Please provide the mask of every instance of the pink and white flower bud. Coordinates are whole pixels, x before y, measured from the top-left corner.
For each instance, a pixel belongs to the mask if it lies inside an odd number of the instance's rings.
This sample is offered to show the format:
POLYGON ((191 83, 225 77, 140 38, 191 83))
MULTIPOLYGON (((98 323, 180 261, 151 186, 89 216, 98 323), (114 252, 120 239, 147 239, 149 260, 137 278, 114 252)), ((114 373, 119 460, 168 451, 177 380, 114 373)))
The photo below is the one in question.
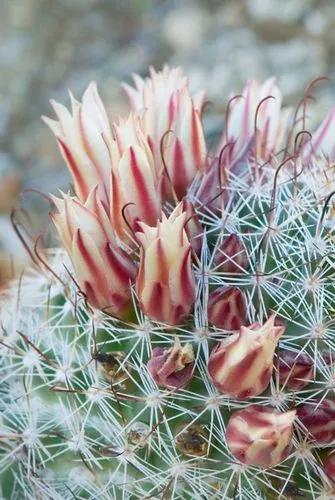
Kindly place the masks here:
POLYGON ((245 248, 241 240, 236 234, 232 234, 224 239, 218 247, 214 258, 214 262, 218 270, 225 273, 242 273, 248 266, 248 256, 245 248))
POLYGON ((84 93, 81 104, 71 96, 72 108, 71 112, 62 104, 52 101, 52 105, 59 120, 42 117, 55 135, 61 152, 73 177, 75 193, 84 204, 93 186, 98 186, 98 195, 106 209, 109 202, 109 189, 111 161, 109 148, 112 140, 112 133, 106 112, 98 93, 96 83, 92 82, 84 93))
MULTIPOLYGON (((164 129, 164 124, 169 124, 169 111, 165 106, 170 100, 174 92, 188 86, 188 79, 185 75, 181 67, 170 68, 168 65, 165 65, 162 70, 158 72, 152 67, 150 67, 150 77, 144 79, 135 73, 133 77, 136 89, 127 84, 122 85, 128 96, 131 106, 133 110, 142 112, 150 107, 150 115, 153 121, 158 120, 155 125, 159 125, 164 129), (157 114, 157 108, 164 103, 161 114, 157 114)), ((193 97, 196 109, 201 110, 204 103, 205 95, 205 91, 199 91, 193 97)), ((152 123, 151 129, 154 130, 154 123, 152 123)))
POLYGON ((265 468, 270 468, 277 465, 287 458, 290 452, 293 430, 293 424, 296 414, 295 410, 282 413, 270 408, 266 408, 260 405, 252 405, 232 414, 227 427, 226 435, 227 443, 234 457, 241 462, 247 465, 265 468))
POLYGON ((195 279, 191 264, 191 247, 185 229, 186 213, 179 213, 180 208, 176 207, 168 219, 163 213, 162 220, 158 222, 157 227, 151 227, 141 222, 138 222, 142 232, 135 233, 142 246, 140 260, 140 266, 136 281, 136 289, 140 303, 142 309, 148 317, 171 325, 180 324, 189 313, 195 299, 195 279))
POLYGON ((299 390, 304 388, 313 379, 314 367, 312 358, 305 353, 297 351, 285 350, 284 349, 279 351, 278 355, 279 359, 278 366, 280 383, 286 387, 293 390, 299 390))
POLYGON ((225 127, 218 148, 217 154, 219 155, 223 148, 228 144, 232 144, 234 146, 225 148, 223 161, 225 165, 231 165, 247 146, 253 137, 255 138, 254 145, 254 151, 258 158, 267 160, 280 149, 284 134, 287 126, 289 114, 281 110, 282 99, 282 95, 275 82, 275 78, 270 78, 262 84, 254 80, 249 81, 243 90, 242 94, 231 99, 230 105, 225 127), (255 118, 256 120, 256 131, 255 128, 255 118))
POLYGON ((335 402, 329 399, 325 399, 321 401, 314 400, 304 404, 300 407, 298 409, 297 415, 304 426, 308 431, 312 439, 321 444, 328 444, 334 441, 335 443, 335 402))
POLYGON ((182 388, 186 386, 192 377, 194 362, 194 355, 192 345, 188 343, 183 346, 182 347, 179 340, 177 337, 173 347, 169 349, 159 347, 153 348, 152 356, 148 363, 148 369, 153 378, 158 385, 168 388, 182 388))
POLYGON ((95 187, 90 194, 85 204, 76 199, 64 194, 63 199, 53 197, 54 202, 58 211, 51 216, 61 239, 71 259, 74 269, 76 281, 92 307, 109 312, 117 316, 122 316, 129 308, 131 304, 131 295, 130 284, 134 281, 136 273, 136 267, 128 255, 118 246, 107 215, 95 187))
POLYGON ((203 170, 206 158, 206 146, 200 116, 204 98, 204 94, 200 93, 192 98, 188 86, 187 78, 183 74, 180 68, 171 69, 166 66, 160 73, 151 68, 150 77, 144 80, 135 74, 134 78, 136 89, 124 84, 124 86, 129 98, 133 111, 143 113, 144 128, 153 152, 156 169, 160 176, 163 196, 170 198, 173 190, 178 199, 182 199, 197 173, 203 170), (164 157, 168 175, 163 165, 161 154, 161 143, 163 135, 170 131, 164 142, 164 157))
POLYGON ((233 330, 239 330, 241 326, 245 323, 246 315, 246 305, 244 295, 238 288, 232 287, 228 288, 219 288, 210 293, 208 303, 208 319, 210 323, 218 328, 230 331, 233 330))
POLYGON ((161 200, 159 192, 159 184, 157 172, 155 171, 152 153, 143 131, 141 118, 132 114, 125 120, 121 120, 113 125, 114 140, 112 141, 111 150, 112 165, 111 174, 110 211, 112 225, 120 238, 125 240, 128 229, 122 211, 126 204, 131 204, 126 209, 125 216, 133 230, 138 230, 137 222, 142 221, 149 225, 156 225, 161 213, 161 200))
POLYGON ((323 463, 323 469, 324 471, 334 484, 335 482, 335 455, 334 450, 333 452, 329 454, 326 458, 323 463))
POLYGON ((284 331, 284 326, 275 326, 275 316, 273 315, 262 325, 242 326, 237 334, 232 335, 217 345, 212 351, 209 358, 208 367, 209 374, 214 384, 220 392, 235 398, 242 399, 259 395, 268 387, 273 370, 273 363, 274 353, 279 339, 284 331))
POLYGON ((186 194, 190 185, 198 173, 204 170, 206 158, 206 145, 199 112, 196 110, 188 89, 185 88, 176 92, 171 101, 170 107, 174 108, 173 115, 169 130, 173 131, 167 135, 164 145, 164 157, 167 168, 168 174, 163 170, 162 174, 163 190, 169 198, 170 186, 172 182, 173 190, 178 199, 182 199, 186 194))

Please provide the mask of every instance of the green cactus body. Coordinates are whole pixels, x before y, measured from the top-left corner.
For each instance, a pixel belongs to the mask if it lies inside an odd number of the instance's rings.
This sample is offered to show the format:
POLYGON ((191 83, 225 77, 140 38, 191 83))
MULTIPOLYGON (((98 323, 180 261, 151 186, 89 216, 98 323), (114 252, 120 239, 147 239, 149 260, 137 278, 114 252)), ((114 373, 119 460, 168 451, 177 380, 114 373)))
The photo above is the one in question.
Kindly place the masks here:
MULTIPOLYGON (((28 499, 212 499, 333 498, 333 482, 323 469, 323 461, 333 449, 333 438, 321 443, 298 416, 294 420, 287 452, 275 466, 265 467, 245 463, 232 454, 231 443, 227 442, 227 424, 235 413, 256 404, 280 414, 325 400, 334 401, 334 255, 335 251, 329 190, 325 193, 321 182, 311 183, 304 169, 312 169, 314 159, 303 169, 295 157, 280 165, 290 155, 283 152, 269 163, 259 160, 251 148, 237 169, 226 168, 224 190, 219 184, 223 175, 214 176, 217 192, 229 192, 229 197, 214 206, 198 197, 202 177, 196 176, 188 191, 188 200, 192 202, 202 228, 200 252, 192 254, 192 271, 195 277, 195 299, 190 313, 177 325, 169 325, 146 316, 140 306, 135 286, 131 283, 131 307, 123 319, 91 307, 74 278, 72 264, 63 250, 48 251, 47 259, 52 272, 43 265, 26 270, 1 297, 1 383, 0 466, 3 498, 28 499), (280 336, 276 341, 269 380, 260 394, 238 397, 222 392, 208 369, 210 356, 219 343, 229 343, 238 332, 217 327, 208 321, 208 304, 211 293, 221 287, 239 289, 245 302, 243 325, 264 325, 272 315, 280 336), (187 383, 176 387, 159 386, 148 367, 154 349, 160 348, 159 353, 192 345, 193 358, 186 359, 190 366, 187 383), (290 388, 293 368, 289 365, 286 379, 280 378, 280 354, 283 350, 303 354, 313 363, 302 389, 290 388), (222 243, 233 234, 239 238, 245 258, 242 264, 233 253, 224 254, 222 243), (233 271, 222 264, 222 260, 240 262, 233 271)), ((241 385, 245 384, 249 366, 240 371, 241 385)), ((166 214, 171 213, 171 201, 162 205, 166 214)))

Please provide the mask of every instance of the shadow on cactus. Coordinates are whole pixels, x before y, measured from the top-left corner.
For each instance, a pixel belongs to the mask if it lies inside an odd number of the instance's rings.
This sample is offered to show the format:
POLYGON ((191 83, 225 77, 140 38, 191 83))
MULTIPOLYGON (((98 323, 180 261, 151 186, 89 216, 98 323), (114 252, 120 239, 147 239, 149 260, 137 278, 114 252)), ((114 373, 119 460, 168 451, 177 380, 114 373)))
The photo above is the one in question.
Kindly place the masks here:
POLYGON ((334 494, 334 451, 335 447, 334 354, 334 207, 332 199, 335 181, 334 109, 314 133, 306 132, 306 107, 312 84, 295 112, 281 108, 281 94, 273 79, 261 84, 249 82, 241 94, 229 100, 223 132, 215 150, 207 151, 201 119, 205 98, 203 91, 192 96, 182 70, 165 67, 160 73, 151 69, 149 78, 134 77, 135 87, 124 85, 132 108, 128 117, 111 124, 94 83, 89 86, 80 103, 71 96, 71 110, 53 102, 57 120, 46 118, 73 178, 73 190, 53 198, 52 220, 64 249, 36 251, 33 264, 1 297, 1 452, 2 496, 6 498, 98 499, 221 499, 332 498, 334 494))

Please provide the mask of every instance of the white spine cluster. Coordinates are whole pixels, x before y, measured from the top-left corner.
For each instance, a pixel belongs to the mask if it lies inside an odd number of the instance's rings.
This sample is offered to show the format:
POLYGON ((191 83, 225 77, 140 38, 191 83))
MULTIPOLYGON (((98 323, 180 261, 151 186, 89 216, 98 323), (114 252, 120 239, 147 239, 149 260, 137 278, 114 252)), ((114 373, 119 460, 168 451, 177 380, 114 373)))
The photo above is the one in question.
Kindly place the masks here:
POLYGON ((207 375, 207 361, 214 341, 223 337, 226 333, 208 325, 207 314, 208 289, 211 285, 239 287, 246 294, 248 322, 263 321, 269 309, 281 316, 288 325, 279 347, 310 354, 315 364, 315 380, 301 391, 293 391, 279 384, 276 369, 268 390, 250 401, 285 411, 298 404, 334 396, 334 361, 325 360, 335 349, 333 318, 335 295, 333 259, 334 243, 332 232, 320 224, 323 208, 306 185, 284 180, 278 183, 273 210, 270 203, 274 185, 269 181, 258 192, 250 191, 247 182, 232 180, 231 184, 236 193, 236 202, 220 215, 201 209, 198 214, 206 229, 201 255, 196 265, 197 297, 191 320, 176 328, 150 321, 138 310, 136 323, 118 320, 102 313, 98 315, 90 312, 64 267, 64 254, 58 251, 48 257, 54 275, 44 268, 27 271, 1 296, 1 416, 0 463, 4 497, 17 499, 78 498, 271 498, 300 495, 317 498, 331 490, 331 482, 323 472, 320 451, 330 445, 315 446, 298 419, 292 452, 289 458, 275 468, 264 470, 238 463, 230 453, 225 437, 227 418, 233 411, 249 404, 218 393, 207 375), (171 346, 177 333, 182 343, 191 342, 195 353, 194 379, 188 387, 177 391, 158 387, 145 366, 155 346, 171 346), (248 256, 248 269, 236 274, 222 273, 213 262, 221 240, 232 231, 240 236, 248 256), (201 424, 206 429, 207 453, 203 456, 186 456, 175 446, 180 422, 187 425, 201 424), (106 377, 97 353, 124 351, 118 370, 122 377, 113 384, 106 377))

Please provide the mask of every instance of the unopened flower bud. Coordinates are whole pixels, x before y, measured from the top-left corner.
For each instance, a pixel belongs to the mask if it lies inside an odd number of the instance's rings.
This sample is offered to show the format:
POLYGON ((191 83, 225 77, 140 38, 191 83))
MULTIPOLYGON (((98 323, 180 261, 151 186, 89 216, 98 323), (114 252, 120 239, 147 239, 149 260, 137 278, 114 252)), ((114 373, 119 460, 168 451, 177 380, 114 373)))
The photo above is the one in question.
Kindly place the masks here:
POLYGON ((244 246, 240 238, 236 234, 232 234, 224 240, 218 247, 215 255, 214 262, 220 272, 227 273, 241 273, 247 268, 248 264, 248 257, 244 246))
POLYGON ((245 86, 241 95, 231 100, 225 128, 218 146, 219 151, 229 143, 234 144, 230 151, 226 151, 227 156, 229 152, 229 162, 226 160, 229 165, 235 161, 241 154, 253 136, 255 138, 253 152, 256 157, 267 161, 274 153, 280 149, 287 126, 288 116, 288 112, 281 110, 282 96, 274 78, 270 78, 263 82, 259 82, 255 80, 249 80, 245 86))
POLYGON ((300 407, 298 409, 297 415, 305 428, 306 428, 313 440, 320 444, 328 444, 335 440, 335 402, 329 399, 325 399, 321 401, 314 400, 304 404, 300 407))
POLYGON ((148 363, 148 369, 155 382, 159 385, 168 388, 182 388, 186 386, 192 377, 194 362, 194 355, 192 345, 187 343, 182 347, 179 340, 177 337, 172 348, 168 349, 157 347, 153 349, 152 356, 148 363))
POLYGON ((279 361, 278 365, 279 373, 279 380, 281 384, 290 389, 295 390, 303 389, 313 379, 313 361, 310 356, 302 352, 282 349, 278 352, 279 361))
POLYGON ((201 120, 201 110, 205 94, 201 93, 192 97, 189 89, 187 80, 180 68, 169 69, 166 65, 160 73, 151 68, 150 77, 144 80, 137 75, 134 77, 136 88, 126 85, 124 87, 129 97, 131 106, 134 112, 143 114, 144 130, 152 149, 156 171, 160 172, 163 198, 171 197, 172 190, 179 200, 183 198, 196 175, 203 170, 206 159, 206 145, 201 120), (165 161, 165 169, 163 166, 161 145, 163 145, 163 153, 165 161), (165 135, 165 140, 161 143, 165 135))
POLYGON ((175 438, 175 444, 177 449, 182 453, 187 456, 196 457, 206 456, 208 451, 208 447, 209 439, 208 432, 205 426, 197 423, 190 424, 184 424, 177 429, 177 434, 175 438))
POLYGON ((244 295, 238 288, 231 287, 229 288, 219 288, 210 293, 208 303, 208 319, 210 323, 218 328, 226 330, 238 330, 245 323, 246 311, 246 305, 244 295))
POLYGON ((280 413, 275 410, 258 405, 252 405, 232 414, 228 424, 226 435, 227 443, 234 457, 244 464, 266 468, 273 467, 285 460, 289 455, 293 431, 293 422, 297 411, 293 410, 284 413, 280 413))
POLYGON ((128 118, 113 124, 114 139, 111 146, 111 157, 112 161, 110 199, 110 211, 111 223, 119 237, 127 240, 128 225, 134 230, 138 230, 137 221, 142 221, 147 224, 155 225, 160 216, 161 208, 161 200, 158 187, 158 176, 154 167, 152 153, 142 128, 142 122, 139 116, 130 114, 128 118), (123 209, 127 205, 126 211, 123 209))
POLYGON ((220 392, 235 398, 242 399, 259 395, 266 389, 270 381, 273 369, 273 362, 274 352, 279 339, 284 331, 284 327, 280 326, 275 326, 275 316, 273 315, 262 325, 252 325, 249 327, 241 326, 239 333, 230 336, 215 347, 211 352, 208 364, 208 370, 214 384, 220 392))
POLYGON ((58 211, 52 215, 52 219, 73 264, 76 279, 82 292, 91 306, 121 317, 127 313, 131 305, 131 282, 135 280, 136 267, 129 255, 124 251, 119 246, 105 210, 99 197, 97 188, 93 188, 84 205, 78 198, 64 195, 63 199, 53 198, 58 211))
POLYGON ((163 213, 162 220, 155 227, 151 227, 141 222, 138 223, 142 231, 135 234, 142 246, 141 250, 140 267, 136 282, 136 289, 142 310, 151 318, 171 325, 180 324, 189 313, 195 299, 195 279, 191 264, 191 247, 184 228, 187 216, 184 212, 179 215, 179 205, 168 219, 163 213))
POLYGON ((58 120, 42 117, 55 135, 63 156, 73 177, 75 192, 81 202, 85 203, 92 188, 96 186, 99 198, 106 208, 109 204, 109 179, 111 166, 110 147, 112 140, 112 133, 106 111, 98 93, 96 83, 92 82, 88 87, 83 96, 82 102, 78 102, 71 95, 71 102, 72 108, 71 112, 65 107, 59 103, 51 101, 58 120))

